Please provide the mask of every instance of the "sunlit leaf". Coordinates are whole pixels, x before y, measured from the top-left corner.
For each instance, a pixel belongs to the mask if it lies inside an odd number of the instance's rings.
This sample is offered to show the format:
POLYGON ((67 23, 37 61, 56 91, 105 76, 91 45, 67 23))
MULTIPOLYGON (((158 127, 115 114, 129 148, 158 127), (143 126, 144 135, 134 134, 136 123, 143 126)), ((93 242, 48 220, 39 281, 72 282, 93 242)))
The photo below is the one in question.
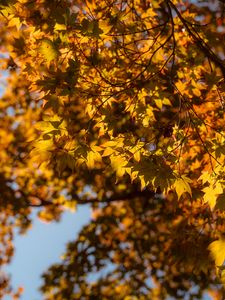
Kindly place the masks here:
POLYGON ((192 181, 188 178, 185 176, 181 176, 181 178, 177 178, 174 184, 175 189, 179 200, 182 195, 182 194, 187 193, 190 195, 192 195, 192 193, 191 189, 190 184, 192 181))
POLYGON ((49 62, 55 59, 59 56, 59 52, 57 48, 53 42, 49 39, 43 39, 41 42, 41 46, 39 48, 40 53, 42 54, 45 59, 49 62))

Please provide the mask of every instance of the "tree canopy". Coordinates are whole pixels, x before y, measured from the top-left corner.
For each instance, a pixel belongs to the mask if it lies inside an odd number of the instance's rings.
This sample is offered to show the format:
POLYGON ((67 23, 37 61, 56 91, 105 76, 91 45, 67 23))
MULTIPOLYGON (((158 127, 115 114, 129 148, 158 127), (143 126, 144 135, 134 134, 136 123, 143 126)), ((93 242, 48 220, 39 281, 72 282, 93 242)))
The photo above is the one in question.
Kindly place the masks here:
MULTIPOLYGON (((13 238, 16 227, 23 234, 31 225, 31 212, 37 208, 39 218, 48 222, 58 220, 65 209, 75 210, 77 205, 90 205, 92 209, 92 221, 82 229, 76 240, 68 244, 61 262, 52 266, 43 275, 42 293, 45 300, 84 299, 152 300, 175 299, 203 299, 205 293, 218 300, 222 299, 225 280, 224 262, 225 258, 225 138, 225 6, 224 1, 210 0, 97 0, 1 0, 0 5, 0 63, 3 88, 0 103, 0 267, 9 263, 14 251, 13 238)), ((0 299, 9 293, 17 300, 22 290, 14 291, 6 274, 0 274, 0 299)))

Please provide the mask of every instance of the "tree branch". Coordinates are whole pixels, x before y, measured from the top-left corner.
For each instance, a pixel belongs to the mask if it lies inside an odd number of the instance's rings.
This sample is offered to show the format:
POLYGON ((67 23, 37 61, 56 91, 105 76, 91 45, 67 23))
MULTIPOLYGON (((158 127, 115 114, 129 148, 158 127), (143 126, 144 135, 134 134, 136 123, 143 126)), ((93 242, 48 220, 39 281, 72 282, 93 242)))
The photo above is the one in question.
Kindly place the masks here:
POLYGON ((201 37, 195 34, 191 29, 188 24, 179 11, 176 6, 171 0, 167 0, 167 4, 171 6, 176 13, 178 17, 189 34, 193 39, 195 43, 200 50, 220 69, 222 73, 224 78, 225 78, 225 66, 223 62, 212 50, 201 38, 201 37))
MULTIPOLYGON (((81 205, 88 204, 95 204, 99 203, 108 204, 114 202, 126 201, 130 201, 130 200, 138 197, 143 198, 151 198, 155 196, 155 192, 145 189, 147 190, 141 191, 133 191, 128 193, 118 194, 113 194, 111 197, 100 200, 98 198, 84 199, 79 198, 77 195, 73 195, 73 197, 77 203, 77 204, 81 205)), ((52 205, 60 206, 64 206, 61 204, 59 204, 46 200, 35 195, 29 195, 36 198, 41 202, 38 204, 31 204, 30 202, 29 206, 34 207, 44 207, 52 205)))

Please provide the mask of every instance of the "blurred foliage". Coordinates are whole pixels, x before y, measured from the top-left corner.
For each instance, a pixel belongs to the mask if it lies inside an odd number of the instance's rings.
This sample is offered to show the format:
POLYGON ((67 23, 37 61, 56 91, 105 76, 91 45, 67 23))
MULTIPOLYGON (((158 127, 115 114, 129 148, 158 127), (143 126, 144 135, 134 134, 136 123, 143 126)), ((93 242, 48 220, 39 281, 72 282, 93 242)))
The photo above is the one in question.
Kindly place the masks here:
MULTIPOLYGON (((60 263, 52 266, 43 276, 42 293, 45 300, 80 299, 122 299, 126 300, 159 299, 203 299, 204 292, 219 300, 223 298, 225 246, 224 238, 225 222, 225 197, 225 129, 224 107, 225 87, 224 39, 225 33, 225 6, 223 1, 153 0, 85 0, 6 0, 0 2, 0 63, 2 78, 2 95, 0 102, 0 266, 10 263, 13 253, 13 236, 16 228, 23 234, 32 224, 30 213, 38 207, 38 217, 47 222, 60 220, 61 215, 65 209, 75 210, 77 205, 90 205, 92 209, 92 221, 82 229, 77 239, 69 243, 60 263)), ((23 290, 13 291, 6 274, 0 274, 0 299, 9 294, 17 300, 23 290)))

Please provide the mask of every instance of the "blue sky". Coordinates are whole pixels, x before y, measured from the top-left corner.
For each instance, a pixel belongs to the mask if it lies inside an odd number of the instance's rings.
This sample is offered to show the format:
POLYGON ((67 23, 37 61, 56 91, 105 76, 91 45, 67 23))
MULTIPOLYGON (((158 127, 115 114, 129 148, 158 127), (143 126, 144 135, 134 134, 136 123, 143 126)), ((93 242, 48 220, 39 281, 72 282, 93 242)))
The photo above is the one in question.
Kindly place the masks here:
POLYGON ((41 281, 40 275, 52 264, 60 261, 60 257, 65 250, 65 247, 68 241, 76 240, 75 239, 81 228, 90 221, 90 208, 87 206, 80 206, 76 213, 66 212, 64 214, 61 221, 57 223, 55 222, 47 224, 42 222, 34 216, 34 220, 33 227, 28 231, 26 235, 17 235, 15 241, 15 249, 16 247, 15 255, 10 265, 6 269, 12 276, 12 283, 14 287, 23 286, 25 290, 21 300, 39 300, 43 298, 38 291, 41 281))
MULTIPOLYGON (((15 249, 16 247, 15 255, 11 263, 6 269, 12 276, 12 283, 14 287, 23 286, 25 289, 21 300, 39 300, 43 299, 41 294, 39 293, 38 288, 41 283, 41 274, 52 264, 60 261, 60 257, 65 250, 66 245, 68 241, 71 241, 76 239, 78 233, 84 225, 88 223, 90 220, 91 211, 89 206, 79 206, 76 213, 65 212, 60 222, 55 222, 47 224, 42 222, 34 215, 33 220, 34 220, 32 229, 29 230, 26 235, 17 235, 15 241, 15 249)), ((212 298, 206 295, 202 298, 205 300, 209 300, 212 298)), ((10 300, 6 296, 4 300, 10 300)))
MULTIPOLYGON (((16 288, 21 286, 25 289, 21 300, 39 300, 43 299, 38 290, 41 284, 41 274, 52 264, 60 261, 60 257, 65 251, 67 242, 75 240, 81 228, 91 220, 91 211, 89 206, 85 205, 83 206, 78 206, 77 212, 73 213, 67 211, 64 213, 60 222, 44 223, 37 218, 35 212, 33 215, 33 227, 24 235, 16 234, 15 241, 15 254, 10 265, 6 269, 7 272, 11 274, 11 279, 12 285, 16 288)), ((212 299, 206 294, 203 299, 208 300, 212 299)), ((5 297, 4 300, 11 300, 11 298, 5 297)), ((110 271, 110 266, 106 270, 106 271, 110 271)), ((92 273, 92 279, 95 278, 92 273)))

